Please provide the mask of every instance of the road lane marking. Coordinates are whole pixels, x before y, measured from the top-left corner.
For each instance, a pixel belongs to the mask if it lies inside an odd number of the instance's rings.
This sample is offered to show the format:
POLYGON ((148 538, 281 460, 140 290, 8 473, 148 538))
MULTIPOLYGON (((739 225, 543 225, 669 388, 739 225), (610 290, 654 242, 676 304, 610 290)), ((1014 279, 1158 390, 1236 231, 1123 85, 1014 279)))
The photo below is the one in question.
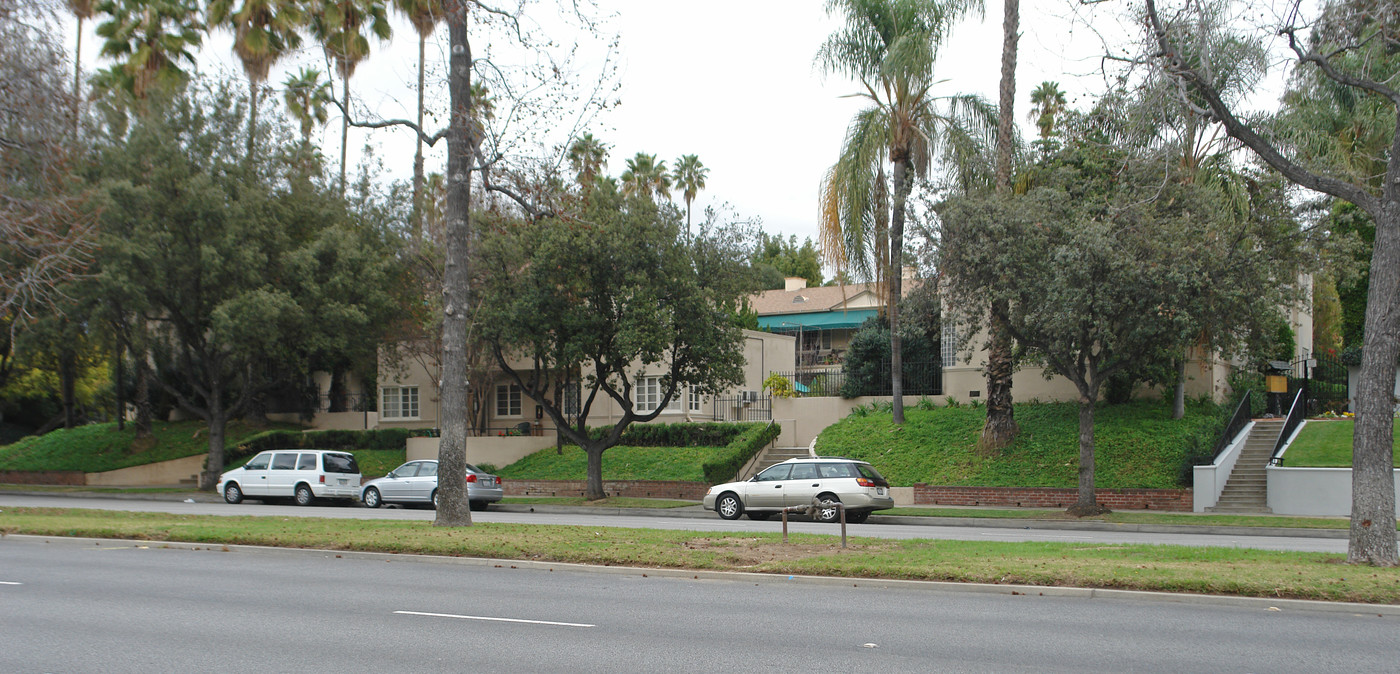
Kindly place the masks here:
POLYGON ((0 581, 0 585, 7 585, 18 586, 23 584, 19 582, 18 582, 0 581))
POLYGON ((394 611, 395 614, 472 620, 529 624, 588 628, 595 627, 597 625, 562 622, 531 620, 493 617, 472 616, 451 614, 409 611, 394 611))

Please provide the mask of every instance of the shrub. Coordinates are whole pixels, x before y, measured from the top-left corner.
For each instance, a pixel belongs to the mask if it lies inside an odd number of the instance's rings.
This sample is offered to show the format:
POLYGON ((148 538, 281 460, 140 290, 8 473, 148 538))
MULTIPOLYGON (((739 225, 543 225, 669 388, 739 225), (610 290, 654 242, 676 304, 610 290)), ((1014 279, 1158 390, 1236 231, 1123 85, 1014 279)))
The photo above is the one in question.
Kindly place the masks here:
POLYGON ((409 437, 431 437, 434 433, 434 429, 417 429, 389 428, 373 430, 354 430, 300 431, 278 430, 268 431, 251 436, 228 451, 227 461, 232 462, 237 459, 272 449, 315 449, 348 451, 353 450, 404 450, 409 437))
POLYGON ((743 466, 768 444, 777 438, 782 429, 773 423, 765 424, 747 423, 731 425, 742 427, 742 432, 738 433, 717 455, 702 464, 705 480, 712 484, 731 481, 743 466))
MULTIPOLYGON (((632 424, 624 432, 618 444, 639 447, 720 447, 728 445, 735 437, 749 428, 752 424, 707 422, 703 423, 644 424, 632 424)), ((595 440, 603 438, 611 431, 611 427, 597 427, 589 429, 589 437, 595 440)))

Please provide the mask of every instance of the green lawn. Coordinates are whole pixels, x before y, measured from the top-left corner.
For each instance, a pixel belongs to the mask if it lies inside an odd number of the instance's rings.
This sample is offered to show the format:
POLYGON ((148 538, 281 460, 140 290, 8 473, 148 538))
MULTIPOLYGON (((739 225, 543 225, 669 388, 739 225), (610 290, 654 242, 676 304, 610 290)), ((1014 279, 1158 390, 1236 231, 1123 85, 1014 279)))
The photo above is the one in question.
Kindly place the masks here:
MULTIPOLYGON (((31 471, 73 471, 100 472, 193 456, 208 451, 208 429, 204 421, 184 421, 153 424, 153 437, 138 444, 134 439, 134 427, 128 423, 123 431, 118 431, 114 422, 81 426, 70 430, 59 429, 41 436, 30 436, 0 448, 0 470, 31 471)), ((271 429, 292 429, 300 427, 287 424, 253 425, 240 421, 232 421, 227 425, 225 448, 234 447, 246 437, 271 429)))
MULTIPOLYGON (((720 447, 643 447, 615 446, 605 451, 602 457, 603 480, 645 480, 704 481, 703 463, 725 449, 720 447)), ((500 476, 508 480, 582 480, 586 478, 586 454, 576 446, 564 446, 562 456, 553 448, 541 450, 499 470, 500 476)))
MULTIPOLYGON (((1352 452, 1354 420, 1309 420, 1286 451, 1283 458, 1283 465, 1293 467, 1350 467, 1352 463, 1352 452)), ((1400 449, 1400 424, 1396 424, 1393 430, 1393 446, 1400 449)), ((1400 453, 1393 450, 1394 465, 1400 469, 1400 453)))
MULTIPOLYGON (((896 487, 921 483, 945 485, 1052 487, 1072 488, 1077 485, 1078 455, 1078 409, 1076 403, 1016 404, 1015 414, 1022 433, 1011 446, 991 457, 979 452, 975 445, 985 418, 985 407, 906 407, 906 424, 896 427, 885 412, 848 417, 822 431, 817 443, 817 453, 869 460, 896 487)), ((1095 415, 1096 484, 1100 488, 1177 488, 1190 441, 1212 443, 1219 424, 1219 407, 1198 403, 1189 404, 1185 419, 1171 420, 1169 404, 1159 401, 1136 401, 1121 405, 1099 405, 1095 415)))

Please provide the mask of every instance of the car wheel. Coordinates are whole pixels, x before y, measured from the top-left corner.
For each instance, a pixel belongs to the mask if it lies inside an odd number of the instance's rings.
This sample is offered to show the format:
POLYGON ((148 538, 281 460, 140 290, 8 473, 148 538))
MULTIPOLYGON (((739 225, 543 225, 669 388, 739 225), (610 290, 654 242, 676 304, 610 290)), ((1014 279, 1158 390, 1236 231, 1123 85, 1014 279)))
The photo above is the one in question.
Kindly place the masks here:
POLYGON ((473 511, 485 511, 489 504, 487 501, 475 500, 477 501, 469 501, 469 509, 473 511))
POLYGON ((439 508, 439 502, 438 491, 434 490, 431 494, 430 499, 432 508, 435 510, 439 508))
MULTIPOLYGON (((839 509, 835 505, 820 509, 817 513, 815 519, 820 522, 831 523, 839 522, 840 518, 839 509)), ((834 504, 840 502, 836 496, 831 494, 824 494, 818 497, 818 500, 824 502, 830 501, 834 504)))
POLYGON ((314 495, 309 485, 301 484, 296 487, 294 498, 296 504, 300 506, 307 506, 312 505, 315 499, 314 495))
POLYGON ((379 508, 383 504, 380 492, 377 488, 371 487, 365 491, 363 497, 363 502, 366 507, 373 508, 379 508))
POLYGON ((743 514, 744 508, 742 503, 733 492, 726 492, 719 497, 716 502, 716 510, 723 519, 730 520, 738 519, 743 514))
POLYGON ((747 513, 748 518, 752 520, 758 521, 762 521, 767 520, 772 516, 772 513, 764 512, 751 512, 753 511, 747 513))
POLYGON ((239 504, 243 499, 243 494, 237 483, 230 482, 226 486, 223 493, 224 500, 230 504, 239 504))
POLYGON ((846 518, 848 523, 854 523, 856 524, 863 523, 867 520, 871 513, 867 510, 862 512, 848 512, 846 518))

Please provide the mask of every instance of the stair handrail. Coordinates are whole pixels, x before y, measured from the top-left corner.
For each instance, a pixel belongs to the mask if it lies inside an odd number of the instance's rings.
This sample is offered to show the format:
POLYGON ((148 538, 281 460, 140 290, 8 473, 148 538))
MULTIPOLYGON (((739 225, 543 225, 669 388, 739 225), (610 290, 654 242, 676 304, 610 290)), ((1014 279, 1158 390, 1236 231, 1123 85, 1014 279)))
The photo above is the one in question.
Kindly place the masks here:
POLYGON ((1246 390, 1234 413, 1222 433, 1220 438, 1216 443, 1212 465, 1218 464, 1224 452, 1231 444, 1236 435, 1246 427, 1252 419, 1251 390, 1246 390))
POLYGON ((1283 427, 1277 440, 1268 465, 1280 465, 1282 461, 1282 452, 1289 439, 1306 415, 1306 407, 1303 390, 1299 389, 1296 393, 1283 427))

